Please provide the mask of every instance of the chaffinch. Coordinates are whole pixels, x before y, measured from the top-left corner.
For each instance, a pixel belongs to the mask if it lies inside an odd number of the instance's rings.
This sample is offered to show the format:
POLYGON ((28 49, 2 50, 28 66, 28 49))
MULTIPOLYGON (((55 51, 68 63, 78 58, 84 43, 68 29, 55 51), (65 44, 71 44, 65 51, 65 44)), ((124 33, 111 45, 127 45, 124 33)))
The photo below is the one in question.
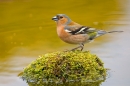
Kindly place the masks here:
POLYGON ((110 31, 98 30, 95 28, 90 27, 81 25, 71 20, 67 15, 63 14, 58 14, 51 19, 54 20, 57 24, 57 33, 60 39, 64 41, 65 42, 72 44, 79 44, 79 46, 71 50, 74 50, 80 48, 81 48, 81 52, 83 50, 84 44, 85 43, 87 43, 93 40, 98 37, 108 33, 119 32, 123 32, 121 31, 110 31))

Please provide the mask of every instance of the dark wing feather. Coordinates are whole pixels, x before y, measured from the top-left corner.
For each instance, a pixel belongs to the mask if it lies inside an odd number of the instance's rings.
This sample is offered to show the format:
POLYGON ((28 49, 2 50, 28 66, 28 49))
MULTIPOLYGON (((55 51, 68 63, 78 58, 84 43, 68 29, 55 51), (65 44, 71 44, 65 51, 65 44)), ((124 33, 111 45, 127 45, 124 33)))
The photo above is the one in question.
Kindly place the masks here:
POLYGON ((84 26, 66 26, 65 29, 65 31, 74 35, 79 34, 86 34, 86 33, 95 31, 95 28, 88 27, 84 26))

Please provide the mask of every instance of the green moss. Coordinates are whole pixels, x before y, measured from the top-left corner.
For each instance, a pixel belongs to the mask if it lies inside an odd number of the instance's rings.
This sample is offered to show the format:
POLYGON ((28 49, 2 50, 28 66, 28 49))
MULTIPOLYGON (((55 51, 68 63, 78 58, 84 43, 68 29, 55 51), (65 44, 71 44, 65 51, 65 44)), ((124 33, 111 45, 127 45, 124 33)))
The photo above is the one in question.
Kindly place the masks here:
POLYGON ((97 81, 104 80, 106 75, 106 70, 103 65, 103 63, 97 56, 92 54, 88 51, 82 52, 77 50, 77 51, 59 52, 48 53, 42 56, 41 56, 37 59, 31 63, 26 67, 21 75, 22 79, 26 80, 28 82, 34 82, 38 83, 43 82, 47 83, 51 82, 56 83, 73 82, 77 81, 80 82, 84 83, 85 82, 92 82, 97 81))

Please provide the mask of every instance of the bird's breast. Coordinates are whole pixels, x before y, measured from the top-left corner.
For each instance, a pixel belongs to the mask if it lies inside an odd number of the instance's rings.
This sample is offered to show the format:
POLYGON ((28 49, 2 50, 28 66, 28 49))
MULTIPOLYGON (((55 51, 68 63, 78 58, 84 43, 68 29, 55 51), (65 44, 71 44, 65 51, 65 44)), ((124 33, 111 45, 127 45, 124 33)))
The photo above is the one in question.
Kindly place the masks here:
POLYGON ((73 35, 69 33, 64 30, 64 27, 57 27, 57 33, 61 40, 63 40, 65 42, 72 44, 77 44, 86 42, 88 38, 87 35, 80 34, 76 35, 73 35))
POLYGON ((70 33, 68 33, 65 31, 63 26, 59 27, 57 27, 57 32, 58 36, 62 38, 66 38, 66 37, 70 36, 70 33))

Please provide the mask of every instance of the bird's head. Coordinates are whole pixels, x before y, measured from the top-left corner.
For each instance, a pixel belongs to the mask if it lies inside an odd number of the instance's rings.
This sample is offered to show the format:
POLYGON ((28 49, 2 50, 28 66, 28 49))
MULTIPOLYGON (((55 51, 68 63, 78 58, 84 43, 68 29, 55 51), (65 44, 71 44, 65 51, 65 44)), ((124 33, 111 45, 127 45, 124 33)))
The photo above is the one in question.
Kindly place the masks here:
POLYGON ((71 20, 67 15, 63 14, 58 14, 51 19, 53 20, 59 24, 68 24, 72 21, 71 20))

